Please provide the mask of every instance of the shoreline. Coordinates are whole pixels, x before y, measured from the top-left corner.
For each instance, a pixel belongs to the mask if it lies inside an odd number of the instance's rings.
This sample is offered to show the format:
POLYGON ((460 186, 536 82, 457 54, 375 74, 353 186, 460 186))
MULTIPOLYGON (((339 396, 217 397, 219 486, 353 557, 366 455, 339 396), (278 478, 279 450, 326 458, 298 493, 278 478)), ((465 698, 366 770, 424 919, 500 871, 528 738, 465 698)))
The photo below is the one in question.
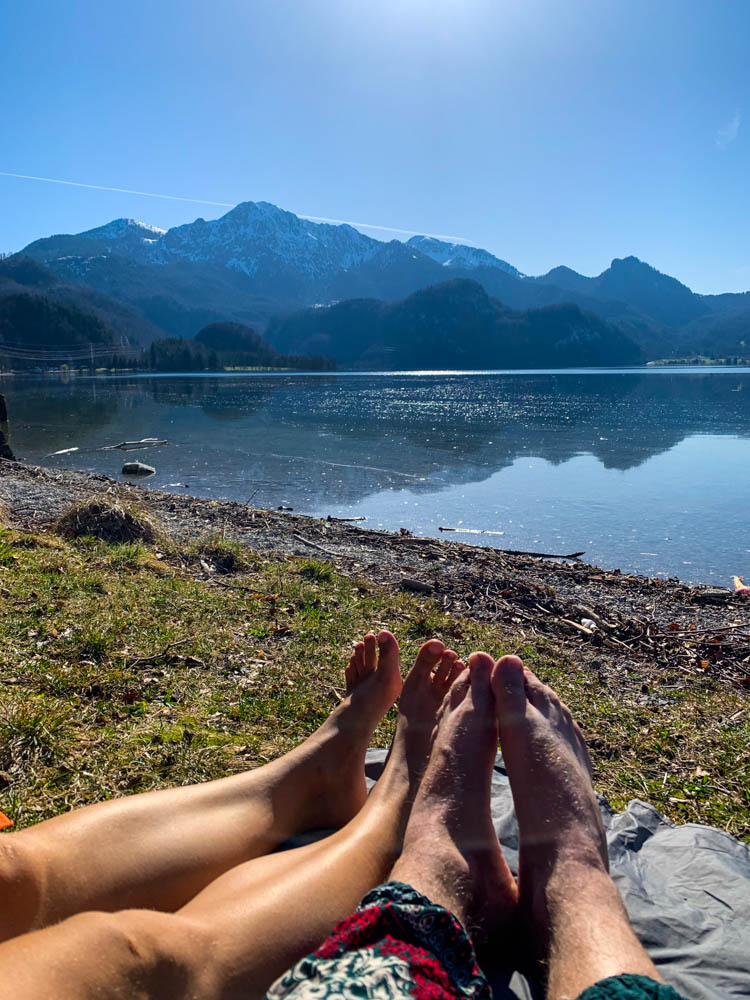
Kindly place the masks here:
POLYGON ((343 522, 152 490, 97 474, 51 469, 0 460, 0 497, 14 529, 46 531, 68 506, 105 491, 150 513, 172 539, 181 542, 218 535, 262 554, 312 559, 330 563, 343 576, 364 577, 394 590, 407 591, 432 601, 444 611, 514 629, 522 640, 549 639, 576 657, 593 674, 630 688, 630 674, 652 673, 668 667, 698 680, 711 677, 745 690, 750 689, 750 665, 746 662, 750 637, 750 598, 724 588, 686 584, 675 580, 630 575, 581 562, 512 554, 495 548, 363 528, 343 522))

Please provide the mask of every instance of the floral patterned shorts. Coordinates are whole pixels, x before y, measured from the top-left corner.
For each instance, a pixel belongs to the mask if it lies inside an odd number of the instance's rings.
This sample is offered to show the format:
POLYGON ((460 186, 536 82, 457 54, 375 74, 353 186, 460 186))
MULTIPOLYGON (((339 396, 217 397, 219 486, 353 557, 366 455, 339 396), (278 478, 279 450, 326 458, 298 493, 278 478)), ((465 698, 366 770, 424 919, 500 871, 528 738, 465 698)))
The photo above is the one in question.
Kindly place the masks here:
MULTIPOLYGON (((366 895, 355 913, 337 925, 318 950, 300 961, 270 988, 265 1000, 450 1000, 493 1000, 488 981, 478 965, 471 941, 457 918, 404 883, 387 882, 366 895)), ((673 989, 642 976, 624 975, 601 981, 585 991, 578 1000, 682 1000, 673 989)))

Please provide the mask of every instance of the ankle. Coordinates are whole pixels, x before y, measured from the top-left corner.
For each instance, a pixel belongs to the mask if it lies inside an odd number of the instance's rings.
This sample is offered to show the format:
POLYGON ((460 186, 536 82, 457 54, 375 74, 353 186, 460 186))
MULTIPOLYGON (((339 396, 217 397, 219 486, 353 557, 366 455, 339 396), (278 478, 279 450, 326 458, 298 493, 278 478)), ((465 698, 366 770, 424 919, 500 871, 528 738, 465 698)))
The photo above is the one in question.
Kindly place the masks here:
POLYGON ((569 912, 578 910, 590 898, 599 906, 613 893, 619 900, 619 896, 601 856, 597 850, 569 847, 552 852, 548 850, 536 852, 536 857, 527 849, 522 865, 519 882, 522 908, 527 923, 532 925, 536 933, 542 940, 546 940, 557 922, 564 920, 569 912))

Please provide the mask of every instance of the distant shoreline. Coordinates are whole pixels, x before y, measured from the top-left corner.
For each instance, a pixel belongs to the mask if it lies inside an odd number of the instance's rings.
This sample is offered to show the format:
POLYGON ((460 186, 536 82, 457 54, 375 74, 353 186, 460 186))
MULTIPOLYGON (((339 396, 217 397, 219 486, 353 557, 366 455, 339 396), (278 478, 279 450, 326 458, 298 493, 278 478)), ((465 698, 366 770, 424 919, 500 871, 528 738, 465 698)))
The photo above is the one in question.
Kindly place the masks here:
POLYGON ((668 368, 674 373, 704 372, 707 367, 717 374, 736 372, 742 374, 750 373, 750 359, 740 364, 726 364, 725 359, 697 361, 664 359, 635 366, 549 368, 465 369, 363 369, 313 370, 262 368, 205 371, 187 371, 165 372, 142 370, 81 369, 34 371, 0 371, 0 378, 41 378, 45 377, 70 378, 191 378, 292 377, 433 376, 546 375, 629 374, 654 374, 668 368))

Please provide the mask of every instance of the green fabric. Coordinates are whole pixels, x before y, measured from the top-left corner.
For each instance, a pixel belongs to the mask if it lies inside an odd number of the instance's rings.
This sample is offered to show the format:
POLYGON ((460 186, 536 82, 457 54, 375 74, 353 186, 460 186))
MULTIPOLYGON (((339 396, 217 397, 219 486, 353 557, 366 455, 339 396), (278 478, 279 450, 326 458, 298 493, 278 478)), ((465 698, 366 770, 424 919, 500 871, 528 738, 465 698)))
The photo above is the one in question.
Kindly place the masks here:
POLYGON ((579 995, 578 1000, 686 1000, 673 988, 643 975, 624 974, 619 976, 611 977, 601 980, 585 990, 579 995))

